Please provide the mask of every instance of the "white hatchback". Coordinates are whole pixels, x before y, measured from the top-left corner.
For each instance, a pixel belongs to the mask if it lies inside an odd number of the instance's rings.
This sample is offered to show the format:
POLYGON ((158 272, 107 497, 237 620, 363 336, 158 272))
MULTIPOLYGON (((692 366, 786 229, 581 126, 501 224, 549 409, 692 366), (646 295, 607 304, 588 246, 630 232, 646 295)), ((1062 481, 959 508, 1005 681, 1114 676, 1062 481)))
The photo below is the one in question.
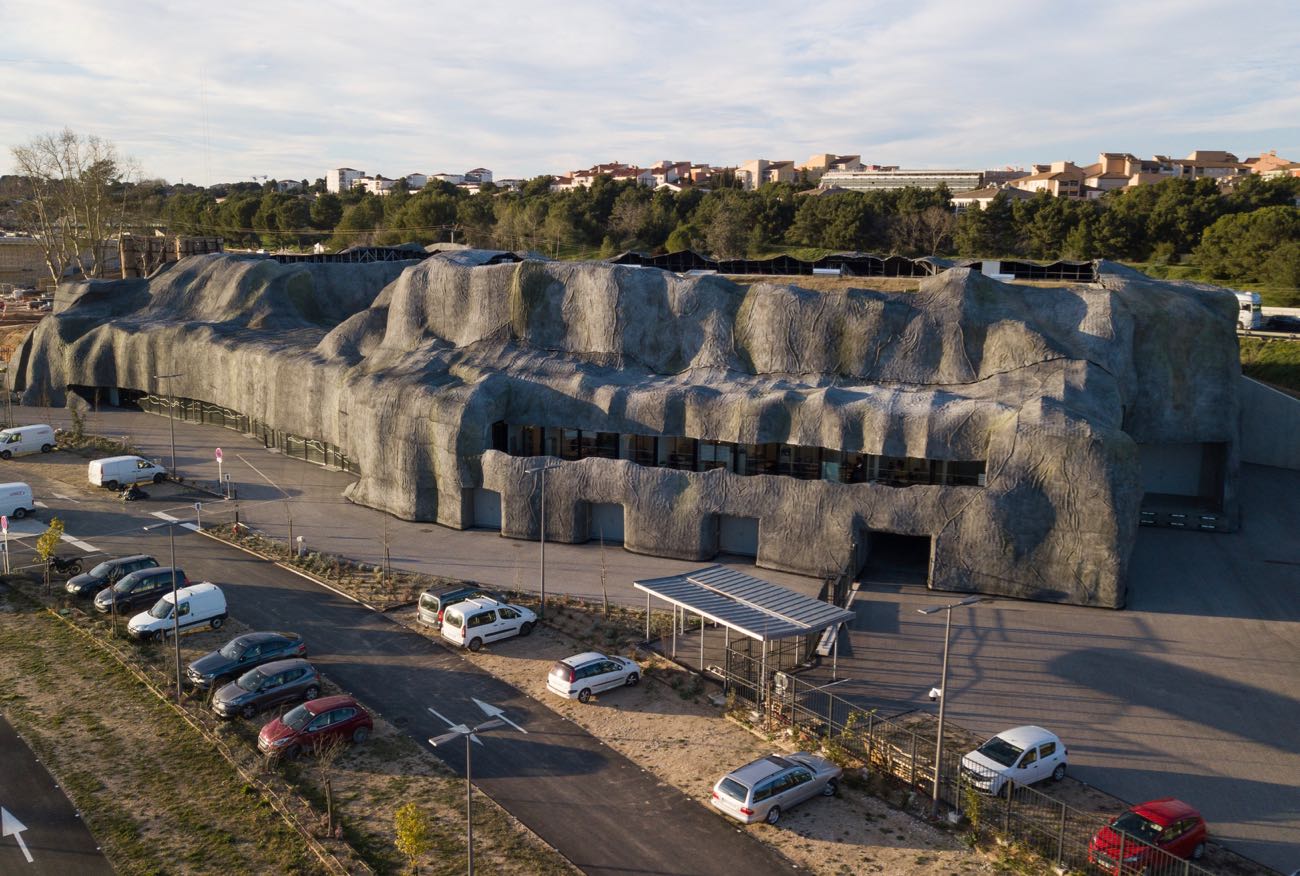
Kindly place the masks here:
POLYGON ((547 686, 550 691, 568 699, 577 699, 583 703, 587 703, 594 693, 622 686, 635 686, 639 681, 641 673, 639 664, 629 659, 616 656, 607 656, 598 652, 587 652, 555 662, 548 675, 547 686))
POLYGON ((1038 726, 1026 725, 1001 732, 962 758, 961 773, 963 780, 976 789, 994 795, 998 794, 1008 780, 1018 784, 1030 784, 1049 778, 1060 782, 1066 775, 1068 753, 1066 747, 1056 735, 1038 726))
POLYGON ((536 615, 526 608, 484 597, 453 604, 444 610, 441 634, 444 639, 476 652, 485 644, 518 635, 529 636, 536 622, 536 615))

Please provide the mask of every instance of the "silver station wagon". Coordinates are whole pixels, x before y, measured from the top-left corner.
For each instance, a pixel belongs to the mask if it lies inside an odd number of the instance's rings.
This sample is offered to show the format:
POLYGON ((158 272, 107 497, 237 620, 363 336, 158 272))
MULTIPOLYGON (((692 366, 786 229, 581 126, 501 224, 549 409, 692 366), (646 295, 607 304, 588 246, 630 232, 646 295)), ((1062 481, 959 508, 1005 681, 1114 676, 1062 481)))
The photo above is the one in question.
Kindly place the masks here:
POLYGON ((745 824, 761 821, 776 825, 784 810, 815 796, 835 796, 842 769, 829 760, 811 753, 800 752, 792 755, 772 754, 732 771, 717 782, 712 793, 712 805, 725 814, 745 824))

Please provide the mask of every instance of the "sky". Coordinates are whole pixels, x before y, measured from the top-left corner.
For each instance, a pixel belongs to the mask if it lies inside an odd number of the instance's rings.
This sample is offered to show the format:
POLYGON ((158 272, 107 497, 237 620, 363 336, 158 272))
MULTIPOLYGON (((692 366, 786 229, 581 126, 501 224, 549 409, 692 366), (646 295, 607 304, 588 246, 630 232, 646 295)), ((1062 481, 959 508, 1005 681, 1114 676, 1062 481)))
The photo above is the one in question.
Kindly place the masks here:
POLYGON ((863 0, 806 4, 767 2, 585 2, 394 2, 121 0, 0 0, 0 172, 12 172, 11 148, 65 127, 110 140, 135 161, 143 177, 208 184, 261 177, 313 180, 342 165, 392 177, 490 167, 498 179, 559 173, 611 161, 645 165, 664 159, 731 165, 755 158, 804 160, 816 153, 860 154, 865 162, 916 167, 1000 168, 1065 159, 1087 164, 1101 151, 1183 156, 1195 149, 1226 149, 1243 158, 1268 149, 1300 161, 1300 2, 1273 0, 1226 8, 1219 0, 863 0))

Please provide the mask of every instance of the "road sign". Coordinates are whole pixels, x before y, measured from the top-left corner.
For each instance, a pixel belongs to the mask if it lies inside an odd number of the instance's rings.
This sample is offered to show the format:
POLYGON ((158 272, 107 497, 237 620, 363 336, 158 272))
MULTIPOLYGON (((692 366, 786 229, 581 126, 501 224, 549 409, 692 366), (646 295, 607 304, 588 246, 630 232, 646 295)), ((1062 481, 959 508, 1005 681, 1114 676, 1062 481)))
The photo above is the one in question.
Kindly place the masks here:
POLYGON ((28 863, 33 863, 33 858, 20 834, 27 829, 25 825, 15 817, 6 809, 0 806, 0 837, 13 836, 28 863))
POLYGON ((7 534, 8 530, 8 516, 0 516, 0 530, 7 534))
POLYGON ((214 454, 216 461, 221 462, 223 459, 223 453, 222 449, 218 447, 215 450, 214 454))

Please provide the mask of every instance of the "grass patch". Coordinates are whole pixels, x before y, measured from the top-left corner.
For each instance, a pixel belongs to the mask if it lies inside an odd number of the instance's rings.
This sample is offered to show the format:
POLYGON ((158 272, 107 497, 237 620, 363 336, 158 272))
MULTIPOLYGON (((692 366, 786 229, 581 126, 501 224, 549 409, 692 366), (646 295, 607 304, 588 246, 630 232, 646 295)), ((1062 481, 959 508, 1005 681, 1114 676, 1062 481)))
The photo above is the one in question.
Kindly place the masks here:
POLYGON ((1294 394, 1300 394, 1300 340, 1247 337, 1241 337, 1239 341, 1243 373, 1252 378, 1289 390, 1294 394))

